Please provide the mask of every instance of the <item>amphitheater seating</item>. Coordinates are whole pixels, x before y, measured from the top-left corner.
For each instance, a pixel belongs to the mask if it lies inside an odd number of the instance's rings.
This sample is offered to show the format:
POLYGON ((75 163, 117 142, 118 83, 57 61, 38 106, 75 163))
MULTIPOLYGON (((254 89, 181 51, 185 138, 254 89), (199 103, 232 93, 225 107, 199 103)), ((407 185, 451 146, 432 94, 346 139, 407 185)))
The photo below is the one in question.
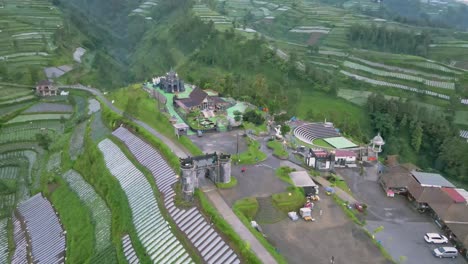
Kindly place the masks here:
MULTIPOLYGON (((236 264, 240 262, 239 258, 229 246, 219 235, 196 207, 185 210, 179 209, 175 207, 174 200, 175 192, 171 186, 178 181, 175 173, 159 152, 150 145, 121 126, 113 132, 113 135, 122 140, 139 162, 149 170, 155 179, 157 187, 164 196, 165 199, 164 204, 173 219, 182 232, 186 234, 188 238, 201 254, 203 259, 207 263, 219 263, 228 264, 232 263, 236 264)), ((167 263, 166 259, 157 259, 162 263, 167 263)))
POLYGON ((41 193, 39 193, 22 203, 18 205, 18 211, 24 220, 25 225, 30 239, 30 244, 32 253, 31 256, 34 263, 43 263, 47 264, 51 263, 64 263, 66 247, 65 248, 66 238, 64 232, 58 217, 49 201, 43 197, 41 193))
POLYGON ((311 144, 312 144, 313 140, 323 138, 337 137, 340 136, 340 133, 336 131, 334 127, 325 126, 323 123, 309 123, 311 124, 306 124, 299 126, 294 129, 294 134, 297 138, 306 143, 311 144))

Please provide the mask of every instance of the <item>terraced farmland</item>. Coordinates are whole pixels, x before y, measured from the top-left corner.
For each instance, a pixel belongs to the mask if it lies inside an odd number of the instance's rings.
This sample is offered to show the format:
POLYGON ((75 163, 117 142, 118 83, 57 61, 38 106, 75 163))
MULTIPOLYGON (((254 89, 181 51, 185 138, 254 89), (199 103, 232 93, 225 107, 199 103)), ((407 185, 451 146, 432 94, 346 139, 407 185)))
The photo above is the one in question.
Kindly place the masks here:
POLYGON ((63 118, 67 119, 70 118, 71 114, 30 114, 28 115, 20 115, 8 121, 7 124, 17 123, 28 122, 39 120, 61 120, 59 119, 63 118))
POLYGON ((61 263, 65 262, 66 245, 65 247, 66 236, 59 219, 50 202, 43 197, 40 192, 26 201, 18 205, 18 211, 24 220, 24 224, 26 228, 26 233, 28 234, 31 251, 31 258, 34 263, 61 263))
POLYGON ((8 219, 6 218, 2 219, 0 219, 0 263, 7 263, 8 255, 8 244, 7 225, 8 219))
POLYGON ((180 209, 175 206, 174 201, 175 193, 172 186, 177 180, 176 174, 158 151, 123 127, 121 127, 113 132, 113 135, 122 140, 139 162, 151 172, 154 178, 159 191, 164 194, 165 199, 164 203, 171 216, 182 232, 184 232, 195 247, 200 253, 206 263, 241 263, 236 254, 224 240, 219 235, 196 207, 186 210, 180 209))
POLYGON ((127 196, 132 213, 132 218, 138 237, 145 249, 148 255, 154 263, 188 263, 192 262, 191 258, 185 249, 172 232, 169 226, 161 214, 155 196, 151 187, 144 175, 130 162, 122 151, 110 139, 106 139, 97 144, 103 154, 106 165, 113 176, 115 176, 127 196))
POLYGON ((42 102, 34 105, 24 111, 23 113, 68 113, 73 112, 73 108, 72 106, 67 104, 47 103, 42 102))
POLYGON ((412 81, 419 82, 428 86, 432 86, 438 88, 453 90, 455 89, 455 84, 452 82, 447 82, 428 80, 421 77, 406 74, 380 70, 369 67, 356 63, 348 61, 345 61, 343 64, 345 67, 360 71, 363 71, 375 75, 380 76, 397 78, 399 79, 412 81))
POLYGON ((99 252, 104 250, 111 245, 111 213, 104 201, 95 191, 92 186, 85 181, 80 174, 73 170, 69 170, 62 176, 66 181, 72 190, 79 196, 80 200, 84 203, 91 213, 92 219, 95 225, 96 252, 99 252))
POLYGON ((146 17, 151 14, 150 13, 153 8, 157 8, 158 2, 158 1, 153 0, 151 1, 146 1, 141 4, 140 5, 139 7, 133 10, 132 10, 130 15, 139 15, 145 17, 146 17))
POLYGON ((57 29, 62 27, 62 23, 60 11, 49 1, 45 0, 3 0, 0 12, 0 23, 1 27, 0 36, 0 61, 8 61, 9 74, 17 73, 21 73, 20 78, 14 81, 25 83, 33 83, 32 76, 30 70, 31 66, 37 66, 39 71, 41 67, 45 66, 51 61, 55 47, 53 43, 52 36, 57 29))
POLYGON ((374 85, 378 86, 382 86, 400 89, 417 93, 424 94, 436 97, 441 99, 448 100, 451 98, 447 95, 442 94, 427 90, 420 89, 400 84, 376 80, 355 74, 342 70, 339 72, 347 76, 355 79, 361 81, 374 85))

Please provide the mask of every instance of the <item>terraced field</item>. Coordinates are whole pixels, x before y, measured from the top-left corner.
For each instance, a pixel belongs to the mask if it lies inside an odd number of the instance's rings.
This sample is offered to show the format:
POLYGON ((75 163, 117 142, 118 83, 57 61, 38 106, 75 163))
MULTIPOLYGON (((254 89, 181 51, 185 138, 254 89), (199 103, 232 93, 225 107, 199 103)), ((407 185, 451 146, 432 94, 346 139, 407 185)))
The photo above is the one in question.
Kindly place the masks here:
POLYGON ((95 225, 95 235, 96 243, 95 248, 97 252, 103 251, 111 245, 111 213, 104 201, 94 190, 92 186, 85 181, 80 174, 73 170, 69 170, 62 176, 66 181, 72 190, 79 196, 80 200, 84 203, 91 213, 92 219, 95 225))
POLYGON ((7 124, 20 123, 25 122, 29 122, 39 120, 59 120, 63 118, 67 119, 71 117, 71 114, 29 114, 25 115, 19 115, 12 119, 7 122, 7 124))
POLYGON ((52 58, 55 47, 52 40, 52 36, 57 29, 62 27, 62 21, 60 12, 50 1, 44 0, 5 0, 0 3, 0 23, 1 27, 0 36, 0 61, 8 61, 9 75, 12 80, 15 75, 15 81, 25 83, 33 83, 32 77, 31 68, 35 68, 41 74, 41 67, 48 65, 52 58))
POLYGON ((169 226, 161 214, 154 194, 149 183, 142 172, 137 169, 127 158, 123 152, 110 139, 106 139, 97 144, 103 154, 106 165, 112 175, 116 177, 127 196, 132 213, 132 218, 138 237, 145 249, 148 255, 154 263, 192 263, 191 258, 185 249, 172 232, 169 226))

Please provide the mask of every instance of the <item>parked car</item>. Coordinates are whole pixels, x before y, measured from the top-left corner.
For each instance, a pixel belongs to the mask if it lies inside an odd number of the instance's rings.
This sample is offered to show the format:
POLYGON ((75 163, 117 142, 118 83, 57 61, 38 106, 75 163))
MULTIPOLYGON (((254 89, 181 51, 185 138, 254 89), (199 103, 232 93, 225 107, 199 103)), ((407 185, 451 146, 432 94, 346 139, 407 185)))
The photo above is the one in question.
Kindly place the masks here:
POLYGON ((458 256, 458 252, 456 248, 452 247, 440 247, 433 250, 433 254, 435 257, 444 258, 455 258, 458 256))
POLYGON ((448 243, 448 241, 447 237, 444 236, 437 233, 426 233, 424 237, 424 239, 427 243, 440 244, 448 243))

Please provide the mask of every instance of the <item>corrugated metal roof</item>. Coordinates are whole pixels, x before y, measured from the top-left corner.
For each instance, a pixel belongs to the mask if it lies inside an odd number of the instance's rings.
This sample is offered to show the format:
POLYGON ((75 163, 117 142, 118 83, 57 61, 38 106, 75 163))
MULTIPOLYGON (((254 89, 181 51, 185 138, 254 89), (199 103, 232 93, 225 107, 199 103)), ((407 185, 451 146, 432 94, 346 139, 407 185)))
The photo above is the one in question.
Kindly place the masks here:
POLYGON ((300 187, 314 187, 318 185, 312 180, 310 175, 305 171, 297 171, 295 172, 291 172, 289 175, 295 186, 300 187))
POLYGON ((447 187, 454 188, 455 186, 447 180, 441 175, 436 173, 429 173, 414 171, 414 169, 411 173, 418 181, 423 187, 447 187))
POLYGON ((442 188, 443 191, 446 192, 455 203, 459 203, 466 202, 466 200, 456 189, 452 188, 442 188))

